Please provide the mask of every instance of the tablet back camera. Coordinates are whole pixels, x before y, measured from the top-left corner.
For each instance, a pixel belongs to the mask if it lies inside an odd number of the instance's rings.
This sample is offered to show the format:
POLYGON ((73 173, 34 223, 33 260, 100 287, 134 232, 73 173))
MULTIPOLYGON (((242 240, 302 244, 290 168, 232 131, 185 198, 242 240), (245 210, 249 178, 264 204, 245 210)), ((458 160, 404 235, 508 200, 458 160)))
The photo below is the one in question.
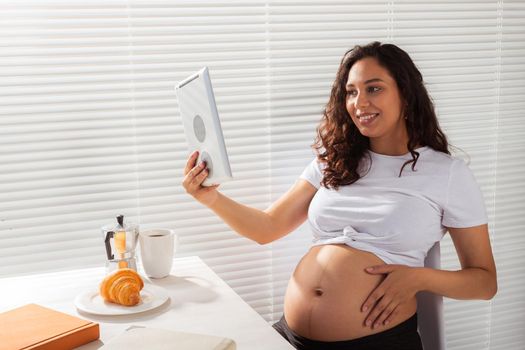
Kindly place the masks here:
POLYGON ((198 141, 202 143, 205 141, 206 135, 206 131, 204 122, 202 118, 197 113, 194 118, 193 123, 193 127, 194 133, 198 141))

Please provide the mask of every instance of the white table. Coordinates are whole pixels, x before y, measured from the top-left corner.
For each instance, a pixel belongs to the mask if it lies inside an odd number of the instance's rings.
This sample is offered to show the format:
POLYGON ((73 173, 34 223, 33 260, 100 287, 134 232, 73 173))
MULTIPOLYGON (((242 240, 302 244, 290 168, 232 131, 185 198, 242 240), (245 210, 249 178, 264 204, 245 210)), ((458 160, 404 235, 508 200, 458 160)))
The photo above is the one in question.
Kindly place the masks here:
POLYGON ((97 349, 114 336, 119 335, 132 325, 214 335, 228 337, 235 340, 238 350, 292 350, 293 348, 258 314, 247 304, 198 257, 175 258, 171 275, 162 279, 147 281, 166 289, 170 296, 170 300, 158 308, 138 314, 119 316, 98 316, 79 312, 74 305, 74 299, 80 293, 96 288, 105 275, 105 267, 6 278, 0 279, 0 313, 29 303, 34 303, 99 323, 100 327, 100 339, 78 348, 80 350, 88 350, 97 349))

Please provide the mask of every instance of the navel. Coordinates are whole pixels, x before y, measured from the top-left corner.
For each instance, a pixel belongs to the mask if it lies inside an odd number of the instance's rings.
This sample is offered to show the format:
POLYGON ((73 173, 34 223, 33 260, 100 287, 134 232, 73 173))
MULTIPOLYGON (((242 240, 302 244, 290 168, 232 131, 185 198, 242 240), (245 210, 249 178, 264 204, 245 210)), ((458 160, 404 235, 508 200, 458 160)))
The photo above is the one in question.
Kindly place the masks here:
POLYGON ((315 295, 317 296, 321 296, 325 293, 324 292, 321 288, 316 288, 314 291, 315 295))

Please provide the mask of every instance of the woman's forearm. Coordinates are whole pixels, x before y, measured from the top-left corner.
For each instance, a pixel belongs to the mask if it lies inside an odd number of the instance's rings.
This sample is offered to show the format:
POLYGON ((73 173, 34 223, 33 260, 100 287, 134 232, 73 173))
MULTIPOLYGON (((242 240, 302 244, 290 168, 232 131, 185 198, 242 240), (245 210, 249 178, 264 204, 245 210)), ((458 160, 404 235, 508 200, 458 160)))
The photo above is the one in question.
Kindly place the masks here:
POLYGON ((261 210, 241 204, 225 196, 219 192, 217 199, 208 207, 212 210, 227 224, 234 230, 241 235, 262 244, 269 243, 279 237, 275 237, 275 231, 272 226, 271 218, 268 214, 261 210))
POLYGON ((455 299, 480 299, 489 300, 497 293, 497 283, 495 273, 481 268, 467 268, 457 271, 450 271, 427 268, 419 268, 419 279, 421 283, 420 290, 430 292, 447 297, 455 299))

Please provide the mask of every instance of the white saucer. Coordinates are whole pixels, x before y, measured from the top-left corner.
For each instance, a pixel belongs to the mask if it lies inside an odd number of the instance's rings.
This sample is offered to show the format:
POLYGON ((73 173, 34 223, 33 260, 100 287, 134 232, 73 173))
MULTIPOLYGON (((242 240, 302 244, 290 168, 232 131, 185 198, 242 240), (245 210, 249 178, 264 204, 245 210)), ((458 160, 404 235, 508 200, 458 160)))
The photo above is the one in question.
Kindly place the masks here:
POLYGON ((98 290, 93 290, 82 293, 75 298, 74 305, 80 310, 91 314, 102 315, 125 315, 134 314, 150 310, 158 307, 165 303, 169 299, 169 295, 165 289, 155 285, 149 284, 145 284, 140 293, 142 299, 140 303, 134 306, 125 306, 107 302, 102 299, 98 290))

